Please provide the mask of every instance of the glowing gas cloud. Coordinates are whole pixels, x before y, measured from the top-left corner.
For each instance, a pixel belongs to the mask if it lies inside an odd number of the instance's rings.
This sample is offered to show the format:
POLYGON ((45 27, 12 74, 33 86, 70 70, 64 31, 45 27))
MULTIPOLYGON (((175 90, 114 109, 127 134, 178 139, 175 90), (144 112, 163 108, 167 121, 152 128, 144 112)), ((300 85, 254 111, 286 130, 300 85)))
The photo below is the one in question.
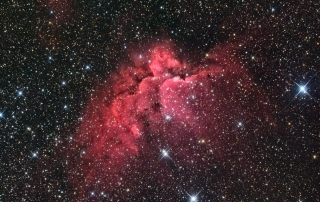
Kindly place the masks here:
POLYGON ((187 64, 187 58, 183 59, 176 51, 172 42, 154 43, 143 55, 138 52, 132 54, 132 63, 123 65, 109 77, 103 88, 96 91, 97 93, 90 98, 82 120, 73 141, 69 145, 68 155, 70 162, 69 176, 70 180, 76 188, 79 198, 89 197, 91 190, 98 190, 107 193, 119 192, 119 189, 136 186, 145 180, 154 185, 160 180, 164 184, 171 179, 161 171, 161 161, 170 161, 169 167, 174 170, 178 167, 193 168, 195 163, 202 172, 198 175, 209 176, 206 171, 213 167, 213 163, 204 162, 200 153, 212 153, 213 159, 220 158, 227 149, 238 143, 236 132, 241 131, 243 127, 259 128, 269 122, 271 118, 264 104, 267 100, 251 80, 250 74, 232 54, 229 47, 218 46, 206 55, 198 66, 194 67, 187 64), (161 157, 163 149, 170 149, 170 158, 161 157))

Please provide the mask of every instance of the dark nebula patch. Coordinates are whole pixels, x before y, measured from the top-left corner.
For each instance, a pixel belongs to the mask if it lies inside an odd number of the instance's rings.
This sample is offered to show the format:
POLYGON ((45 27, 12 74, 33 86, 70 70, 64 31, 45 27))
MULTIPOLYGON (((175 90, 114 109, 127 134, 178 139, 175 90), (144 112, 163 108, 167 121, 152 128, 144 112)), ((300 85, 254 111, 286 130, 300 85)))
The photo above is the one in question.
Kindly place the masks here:
MULTIPOLYGON (((201 61, 199 66, 194 67, 181 60, 174 49, 171 42, 166 41, 151 45, 149 50, 142 55, 137 52, 132 53, 132 65, 123 65, 105 82, 105 86, 89 99, 88 105, 73 141, 67 145, 68 151, 68 172, 69 178, 75 189, 75 195, 80 199, 86 198, 97 199, 105 197, 122 200, 134 199, 139 200, 145 199, 154 200, 157 194, 161 194, 164 199, 170 197, 177 198, 185 194, 184 189, 191 187, 194 181, 214 181, 214 173, 221 172, 216 170, 216 165, 228 163, 232 160, 238 159, 240 155, 252 155, 261 132, 274 127, 272 118, 266 104, 266 97, 252 81, 249 73, 230 52, 230 47, 216 47, 201 61), (252 133, 241 134, 244 128, 252 133), (168 185, 175 181, 175 188, 168 185), (141 197, 138 190, 147 195, 141 197), (191 179, 182 179, 189 175, 191 179), (128 189, 137 189, 133 193, 128 189), (200 154, 207 154, 205 158, 200 154), (181 177, 180 172, 185 172, 181 177)), ((246 164, 239 162, 239 166, 245 173, 246 164)))

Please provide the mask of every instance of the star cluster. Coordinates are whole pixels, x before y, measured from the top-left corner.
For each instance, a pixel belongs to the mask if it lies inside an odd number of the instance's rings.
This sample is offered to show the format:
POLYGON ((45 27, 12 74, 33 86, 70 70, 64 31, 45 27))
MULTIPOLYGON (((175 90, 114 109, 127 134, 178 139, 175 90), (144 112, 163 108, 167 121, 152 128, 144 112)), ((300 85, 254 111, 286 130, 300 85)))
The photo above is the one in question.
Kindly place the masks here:
MULTIPOLYGON (((0 132, 0 201, 75 201, 81 199, 88 201, 288 201, 318 201, 320 193, 319 186, 320 125, 319 30, 319 4, 315 1, 302 1, 294 3, 283 1, 171 1, 99 1, 54 0, 36 1, 13 0, 0 3, 1 24, 0 35, 0 132), (121 66, 127 67, 153 63, 154 59, 147 56, 146 46, 167 40, 176 45, 177 60, 192 67, 205 65, 213 61, 225 68, 234 65, 246 73, 246 80, 226 79, 217 84, 223 93, 223 81, 229 93, 233 96, 231 89, 238 89, 238 97, 250 100, 251 106, 237 108, 244 101, 222 96, 220 101, 225 106, 230 103, 219 122, 216 134, 211 123, 201 124, 200 130, 211 127, 210 134, 189 139, 176 139, 184 144, 176 145, 163 137, 149 145, 140 144, 150 152, 132 159, 120 166, 124 168, 112 187, 104 179, 114 179, 107 176, 96 177, 94 183, 81 183, 81 187, 74 186, 75 178, 80 178, 84 168, 77 165, 90 154, 87 148, 94 144, 89 141, 80 143, 77 134, 82 133, 83 125, 96 125, 86 119, 88 106, 102 95, 96 92, 105 87, 113 73, 121 71, 121 66), (262 111, 254 112, 254 106, 261 106, 262 111), (245 82, 249 82, 255 90, 249 89, 245 82), (222 142, 214 144, 213 136, 222 142), (260 118, 267 113, 268 120, 260 118)), ((176 114, 169 110, 163 116, 163 122, 168 125, 176 120, 176 114)), ((197 94, 189 95, 184 104, 194 104, 197 94)), ((173 72, 184 80, 194 72, 183 75, 179 72, 173 72)), ((208 104, 206 110, 214 112, 220 109, 208 104)), ((88 163, 98 163, 93 159, 88 159, 88 163)), ((204 119, 204 114, 198 115, 200 120, 204 119)), ((106 104, 112 101, 105 99, 106 104)), ((209 98, 214 100, 216 95, 209 98)))

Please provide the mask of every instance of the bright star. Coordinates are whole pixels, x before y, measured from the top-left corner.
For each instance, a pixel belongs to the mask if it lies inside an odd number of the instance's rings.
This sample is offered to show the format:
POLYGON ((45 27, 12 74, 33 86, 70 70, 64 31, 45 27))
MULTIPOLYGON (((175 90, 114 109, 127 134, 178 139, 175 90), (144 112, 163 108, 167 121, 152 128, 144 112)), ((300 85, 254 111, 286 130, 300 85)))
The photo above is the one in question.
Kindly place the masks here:
POLYGON ((23 96, 23 92, 24 91, 20 90, 18 92, 17 90, 17 95, 18 97, 23 96))
POLYGON ((298 85, 300 90, 299 93, 302 92, 303 93, 307 93, 306 89, 306 85, 300 86, 298 85))
POLYGON ((192 202, 194 202, 198 199, 194 196, 192 196, 191 199, 192 202))
POLYGON ((33 152, 32 154, 32 158, 37 158, 38 156, 38 152, 33 152))
POLYGON ((198 201, 197 196, 198 196, 200 192, 199 192, 195 195, 190 195, 187 193, 190 198, 190 202, 197 202, 198 201))
POLYGON ((169 150, 163 149, 161 151, 161 156, 160 160, 164 158, 167 158, 171 159, 169 155, 170 148, 169 150))
POLYGON ((312 79, 316 76, 318 72, 314 74, 308 82, 302 85, 300 85, 295 81, 290 78, 299 88, 299 92, 295 95, 293 99, 291 99, 291 101, 287 104, 285 108, 287 108, 294 100, 300 93, 305 94, 307 94, 313 101, 317 102, 312 96, 312 95, 308 93, 307 85, 311 82, 312 79))
POLYGON ((164 155, 165 157, 168 156, 168 152, 166 150, 162 150, 163 157, 164 155))
POLYGON ((312 100, 316 100, 307 92, 307 89, 308 91, 307 86, 311 79, 305 84, 303 85, 296 84, 298 83, 295 84, 298 85, 299 89, 299 91, 296 96, 298 96, 301 92, 303 94, 307 94, 308 96, 312 98, 312 100))

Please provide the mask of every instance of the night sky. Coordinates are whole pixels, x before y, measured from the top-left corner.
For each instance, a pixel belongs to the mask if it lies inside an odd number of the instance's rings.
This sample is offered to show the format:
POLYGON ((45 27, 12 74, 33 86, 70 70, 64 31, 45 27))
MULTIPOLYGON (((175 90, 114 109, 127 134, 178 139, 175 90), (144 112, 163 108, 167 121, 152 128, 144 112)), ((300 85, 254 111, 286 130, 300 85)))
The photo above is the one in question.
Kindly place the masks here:
POLYGON ((129 1, 40 0, 34 1, 12 0, 0 3, 0 201, 208 201, 320 201, 320 35, 320 3, 316 1, 298 1, 291 3, 284 1, 215 1, 211 0, 189 1, 180 0, 168 1, 155 0, 129 1))

